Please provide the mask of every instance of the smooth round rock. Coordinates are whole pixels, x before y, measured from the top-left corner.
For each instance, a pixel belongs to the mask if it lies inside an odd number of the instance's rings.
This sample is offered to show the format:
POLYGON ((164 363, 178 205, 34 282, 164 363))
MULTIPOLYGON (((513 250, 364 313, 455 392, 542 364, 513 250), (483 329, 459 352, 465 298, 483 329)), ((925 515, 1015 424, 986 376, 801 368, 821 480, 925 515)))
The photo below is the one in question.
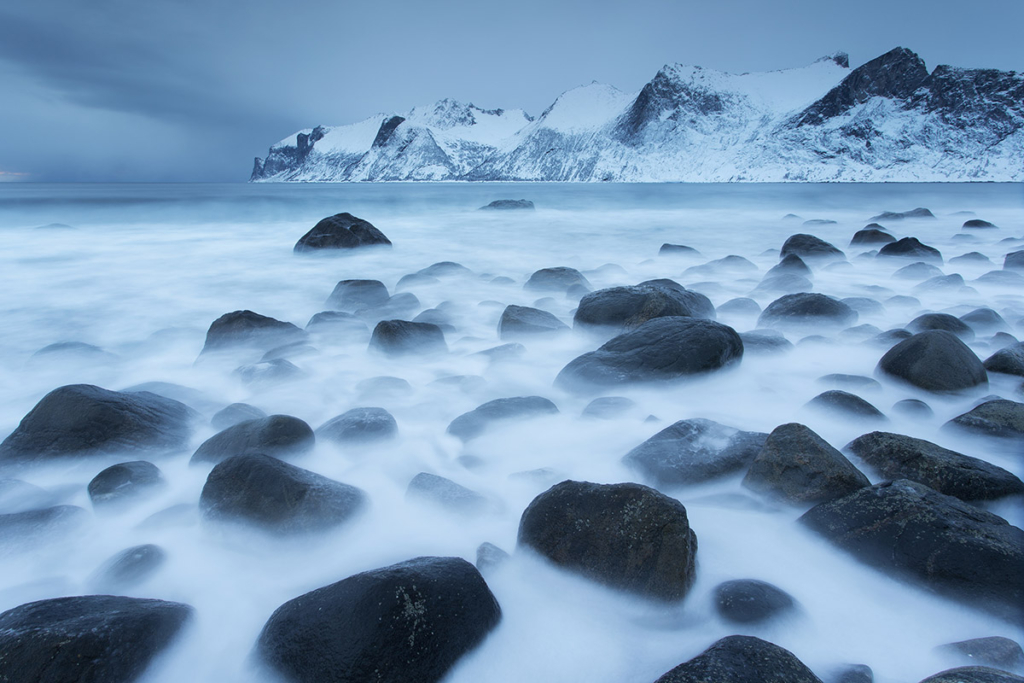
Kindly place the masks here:
POLYGON ((218 433, 208 439, 199 446, 191 458, 191 464, 204 462, 217 463, 234 456, 259 453, 279 457, 301 454, 312 450, 315 442, 314 433, 307 423, 298 418, 285 415, 271 415, 269 417, 241 422, 218 433))
POLYGON ((492 425, 507 421, 555 414, 559 412, 557 406, 548 399, 536 396, 495 399, 483 404, 474 409, 455 418, 448 427, 446 432, 465 441, 481 436, 492 425))
POLYGON ((924 390, 937 393, 954 392, 987 385, 987 374, 980 360, 955 334, 944 330, 930 330, 916 334, 892 347, 879 361, 877 371, 890 377, 904 381, 924 390))
POLYGON ((354 408, 330 420, 315 430, 315 437, 343 445, 356 445, 373 443, 395 439, 398 434, 397 422, 387 410, 377 407, 354 408))
POLYGON ((771 327, 791 325, 795 326, 822 325, 849 326, 857 320, 858 314, 853 308, 834 298, 819 293, 796 293, 787 295, 775 300, 765 308, 758 320, 758 325, 771 327))
POLYGON ((159 468, 148 461, 132 461, 114 465, 103 470, 90 481, 87 488, 90 499, 95 507, 120 507, 142 497, 147 493, 165 486, 166 482, 159 468))
POLYGON ((733 635, 719 640, 698 656, 681 664, 657 679, 656 683, 821 683, 820 679, 792 653, 772 643, 750 636, 733 635))
POLYGON ((286 344, 305 341, 307 337, 305 332, 293 324, 285 322, 247 310, 240 310, 224 314, 212 323, 208 330, 202 354, 239 348, 252 348, 265 352, 273 348, 286 344))
POLYGON ((369 348, 391 356, 421 355, 447 353, 448 348, 441 328, 431 323, 420 323, 401 320, 384 320, 377 323, 370 340, 369 348))
POLYGON ((534 308, 521 306, 509 305, 504 310, 498 324, 498 334, 500 339, 505 340, 520 339, 568 331, 569 327, 555 316, 549 312, 534 308))
POLYGON ((738 579, 719 584, 713 591, 716 611, 725 621, 738 624, 754 624, 764 622, 791 610, 795 607, 795 602, 789 594, 775 586, 763 581, 751 579, 738 579))
POLYGON ((298 253, 329 249, 349 249, 370 246, 391 246, 391 242, 384 234, 369 222, 345 212, 322 219, 309 231, 298 240, 294 247, 294 252, 298 253))

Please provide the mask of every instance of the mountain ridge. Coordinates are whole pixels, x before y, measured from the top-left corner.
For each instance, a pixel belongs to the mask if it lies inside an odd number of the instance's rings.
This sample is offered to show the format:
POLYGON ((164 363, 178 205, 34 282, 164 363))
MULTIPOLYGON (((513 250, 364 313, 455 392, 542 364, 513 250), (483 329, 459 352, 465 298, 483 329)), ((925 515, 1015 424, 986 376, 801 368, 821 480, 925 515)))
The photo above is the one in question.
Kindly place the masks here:
POLYGON ((255 159, 251 182, 462 181, 677 182, 1024 181, 1024 78, 1016 72, 937 66, 929 73, 921 57, 900 46, 852 70, 846 54, 839 52, 795 69, 737 74, 679 64, 664 65, 639 91, 631 93, 596 82, 563 92, 540 116, 532 117, 521 110, 487 109, 449 99, 402 113, 380 114, 346 126, 308 128, 273 145, 265 159, 255 159))

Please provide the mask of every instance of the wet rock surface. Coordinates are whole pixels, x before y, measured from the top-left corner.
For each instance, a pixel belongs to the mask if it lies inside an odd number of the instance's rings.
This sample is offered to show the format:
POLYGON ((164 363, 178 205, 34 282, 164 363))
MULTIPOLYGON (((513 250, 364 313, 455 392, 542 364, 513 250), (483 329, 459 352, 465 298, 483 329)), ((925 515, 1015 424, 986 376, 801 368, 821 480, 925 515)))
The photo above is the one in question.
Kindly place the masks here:
POLYGON ((295 417, 284 415, 272 415, 265 418, 244 421, 229 427, 203 442, 192 456, 191 463, 217 463, 234 456, 253 454, 264 454, 279 457, 302 454, 312 449, 315 439, 312 429, 303 421, 295 417))
POLYGON ((313 228, 299 239, 294 248, 296 253, 328 249, 351 249, 367 246, 390 246, 391 242, 383 233, 370 223, 346 212, 327 217, 318 222, 313 228))
POLYGON ((959 391, 986 385, 988 381, 987 374, 980 360, 955 334, 944 330, 930 330, 916 334, 892 347, 879 361, 877 370, 884 375, 898 379, 925 390, 938 393, 959 391))
POLYGON ((721 639, 695 658, 681 664, 657 679, 656 683, 703 683, 711 681, 718 683, 821 683, 820 679, 791 652, 772 643, 750 636, 735 635, 721 639))

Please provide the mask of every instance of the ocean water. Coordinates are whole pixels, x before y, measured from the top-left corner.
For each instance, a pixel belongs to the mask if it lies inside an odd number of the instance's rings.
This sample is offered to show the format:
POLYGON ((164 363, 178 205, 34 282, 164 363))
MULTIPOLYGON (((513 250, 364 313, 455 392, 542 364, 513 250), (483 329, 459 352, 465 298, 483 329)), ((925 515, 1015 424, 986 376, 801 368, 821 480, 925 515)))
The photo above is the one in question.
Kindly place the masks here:
MULTIPOLYGON (((0 439, 6 436, 43 395, 62 384, 87 383, 118 390, 146 382, 168 382, 193 389, 186 401, 202 415, 191 447, 215 434, 208 418, 230 402, 246 401, 268 412, 298 416, 314 428, 355 406, 382 406, 395 415, 401 436, 392 443, 354 451, 323 443, 293 463, 363 489, 372 501, 366 514, 335 532, 286 541, 200 523, 140 528, 142 520, 175 504, 196 504, 210 466, 188 467, 189 453, 154 460, 171 485, 122 514, 93 513, 85 485, 112 460, 82 459, 52 467, 4 468, 0 477, 16 477, 49 491, 56 502, 82 506, 93 515, 82 533, 0 553, 0 611, 36 599, 89 593, 91 577, 108 558, 126 547, 153 542, 167 551, 167 562, 151 579, 123 594, 186 602, 197 615, 182 637, 148 669, 143 681, 271 681, 250 659, 255 638, 274 609, 293 597, 356 573, 423 555, 455 555, 474 561, 477 546, 487 540, 514 554, 486 578, 502 607, 504 620, 482 645, 458 663, 449 682, 546 680, 647 683, 733 632, 754 634, 790 650, 824 678, 842 663, 868 663, 881 683, 918 680, 955 664, 932 651, 942 643, 990 635, 1024 638, 1019 627, 882 575, 834 549, 795 524, 803 509, 767 503, 739 485, 742 475, 668 492, 683 502, 699 541, 697 582, 682 605, 657 605, 598 586, 515 550, 520 514, 534 497, 564 478, 607 483, 638 480, 620 461, 625 453, 676 420, 703 417, 742 429, 769 432, 783 422, 803 422, 837 448, 878 426, 810 412, 804 404, 829 387, 818 380, 830 372, 871 376, 884 349, 833 329, 786 335, 797 347, 784 355, 749 355, 730 369, 662 387, 628 387, 610 393, 635 400, 637 409, 613 420, 580 419, 588 400, 553 387, 559 369, 603 340, 582 332, 528 341, 520 358, 494 362, 476 353, 499 345, 497 322, 506 304, 543 307, 571 326, 576 299, 525 291, 522 284, 539 268, 568 265, 583 272, 595 289, 666 277, 704 293, 717 305, 747 295, 764 307, 781 294, 751 294, 791 233, 810 232, 846 251, 848 267, 814 267, 814 290, 837 297, 872 297, 884 307, 857 320, 884 330, 903 326, 924 311, 963 313, 985 306, 1001 312, 1013 336, 1024 337, 1024 290, 976 281, 1024 243, 1002 240, 1024 237, 1024 190, 1021 185, 570 185, 546 184, 227 185, 56 185, 0 184, 0 439), (458 261, 474 275, 410 287, 424 310, 445 303, 456 331, 446 334, 449 355, 392 359, 367 352, 367 337, 314 340, 317 353, 293 359, 303 377, 279 384, 245 385, 231 371, 261 355, 197 361, 209 323, 228 311, 247 309, 304 327, 341 279, 380 279, 393 295, 399 278, 440 261, 458 261), (967 289, 919 292, 918 281, 891 277, 905 263, 874 260, 848 242, 877 213, 929 207, 936 219, 882 222, 896 237, 913 236, 943 252, 943 273, 963 275, 967 289), (765 627, 737 628, 716 617, 709 595, 721 581, 758 578, 787 590, 799 602, 798 614, 765 627), (395 247, 307 257, 291 253, 294 242, 322 217, 344 211, 369 220, 391 238, 395 247), (490 399, 531 395, 548 397, 560 414, 501 426, 466 444, 444 433, 451 420, 490 399), (490 511, 467 519, 405 498, 406 486, 419 471, 442 475, 490 497, 490 511), (64 341, 86 342, 110 353, 104 357, 32 356, 39 348, 64 341), (687 268, 729 255, 749 258, 757 271, 684 274, 687 268), (361 381, 380 376, 405 378, 410 392, 368 393, 361 381), (481 212, 478 207, 501 198, 530 198, 537 211, 481 212), (700 258, 658 256, 665 242, 695 247, 700 258), (462 388, 434 380, 456 375, 478 375, 485 381, 462 388), (960 230, 970 217, 990 220, 999 230, 960 230), (948 262, 969 251, 984 254, 991 262, 948 262), (898 294, 916 297, 917 304, 888 300, 898 294), (810 218, 836 222, 804 226, 810 218), (826 339, 800 341, 813 332, 826 339)), ((990 393, 1022 401, 1020 381, 992 374, 987 390, 941 398, 888 382, 860 394, 892 419, 883 429, 924 438, 1024 475, 1020 453, 940 431, 941 425, 990 393), (930 418, 905 418, 890 409, 903 398, 923 398, 935 412, 930 418)), ((1024 520, 1019 500, 988 506, 1020 527, 1024 520)), ((718 317, 741 332, 756 328, 756 315, 718 317)), ((981 333, 971 346, 983 360, 996 349, 981 333)))

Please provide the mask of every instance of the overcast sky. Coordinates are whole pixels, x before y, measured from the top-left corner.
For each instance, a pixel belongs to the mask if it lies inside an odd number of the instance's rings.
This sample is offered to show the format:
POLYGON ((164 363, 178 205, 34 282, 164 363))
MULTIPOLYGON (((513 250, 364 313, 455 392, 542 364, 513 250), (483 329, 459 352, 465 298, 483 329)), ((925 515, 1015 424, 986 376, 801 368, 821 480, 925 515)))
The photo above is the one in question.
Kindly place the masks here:
POLYGON ((401 112, 448 96, 486 108, 522 108, 536 116, 564 90, 596 80, 630 91, 638 90, 666 63, 694 64, 737 73, 802 66, 839 49, 849 53, 853 68, 899 45, 921 54, 929 69, 939 64, 1024 71, 1024 55, 1019 36, 1024 20, 1023 0, 861 0, 853 4, 821 0, 704 0, 700 3, 659 0, 525 0, 489 4, 480 0, 393 0, 389 2, 296 0, 6 0, 0 6, 0 180, 73 181, 246 181, 255 156, 264 156, 269 145, 307 126, 348 124, 379 112, 401 112))

